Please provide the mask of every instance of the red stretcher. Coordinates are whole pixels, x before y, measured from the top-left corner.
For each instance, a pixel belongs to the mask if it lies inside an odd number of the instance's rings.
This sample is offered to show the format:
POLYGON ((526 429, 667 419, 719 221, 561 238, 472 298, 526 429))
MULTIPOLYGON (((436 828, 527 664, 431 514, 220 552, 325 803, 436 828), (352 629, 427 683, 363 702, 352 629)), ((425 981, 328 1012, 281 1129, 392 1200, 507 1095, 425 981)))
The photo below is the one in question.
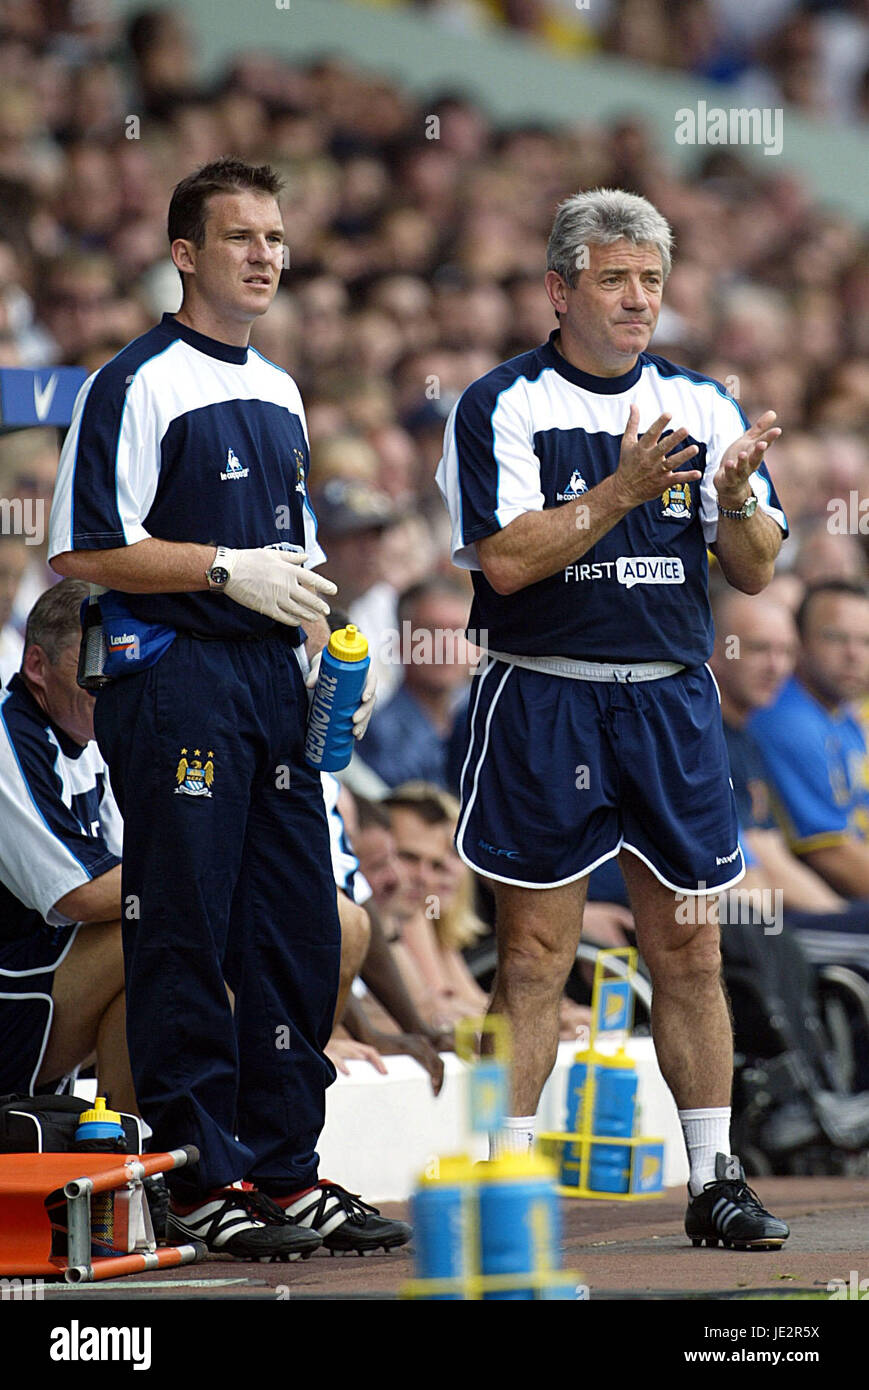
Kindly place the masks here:
POLYGON ((87 1283, 134 1273, 196 1262, 207 1252, 203 1244, 156 1247, 141 1182, 144 1178, 197 1162, 200 1155, 194 1145, 168 1152, 143 1155, 52 1153, 0 1153, 0 1276, 62 1278, 68 1283, 87 1283), (93 1254, 92 1199, 108 1193, 114 1194, 111 1204, 100 1204, 110 1215, 97 1234, 98 1244, 113 1246, 117 1254, 93 1254))

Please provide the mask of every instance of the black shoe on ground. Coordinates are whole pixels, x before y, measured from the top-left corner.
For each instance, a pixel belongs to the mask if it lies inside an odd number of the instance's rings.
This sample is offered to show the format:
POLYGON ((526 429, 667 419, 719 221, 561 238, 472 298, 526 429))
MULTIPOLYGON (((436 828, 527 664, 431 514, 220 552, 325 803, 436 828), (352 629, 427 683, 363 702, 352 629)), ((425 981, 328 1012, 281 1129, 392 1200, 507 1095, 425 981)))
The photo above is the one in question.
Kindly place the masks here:
POLYGON ((746 1183, 744 1170, 738 1158, 718 1153, 715 1162, 716 1179, 705 1184, 702 1192, 695 1197, 690 1196, 685 1219, 685 1229, 694 1246, 717 1246, 720 1242, 727 1248, 742 1250, 770 1250, 780 1248, 790 1234, 788 1226, 764 1209, 756 1195, 746 1183))
POLYGON ((163 1173, 144 1178, 143 1183, 144 1193, 151 1219, 154 1235, 158 1243, 165 1241, 166 1229, 166 1223, 169 1206, 169 1194, 163 1173))
POLYGON ((377 1209, 335 1183, 321 1179, 312 1187, 298 1194, 274 1199, 287 1218, 318 1233, 325 1248, 332 1253, 357 1253, 361 1255, 380 1248, 387 1250, 406 1244, 412 1237, 412 1228, 403 1222, 382 1217, 377 1209))
POLYGON ((322 1245, 321 1239, 313 1230, 292 1224, 269 1198, 260 1193, 228 1187, 214 1190, 194 1206, 183 1206, 171 1200, 166 1222, 166 1238, 169 1243, 201 1242, 213 1253, 229 1254, 244 1260, 273 1260, 306 1258, 322 1245))

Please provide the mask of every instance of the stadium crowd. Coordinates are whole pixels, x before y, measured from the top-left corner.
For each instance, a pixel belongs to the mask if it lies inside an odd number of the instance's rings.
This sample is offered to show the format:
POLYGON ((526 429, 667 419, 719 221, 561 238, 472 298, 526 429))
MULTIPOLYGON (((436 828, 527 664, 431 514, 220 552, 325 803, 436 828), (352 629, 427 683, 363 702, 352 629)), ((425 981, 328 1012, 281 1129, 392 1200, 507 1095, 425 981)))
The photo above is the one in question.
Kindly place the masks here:
POLYGON ((768 0, 747 6, 742 0, 494 0, 362 0, 372 5, 411 5, 454 30, 472 32, 501 25, 562 52, 610 54, 666 71, 679 71, 731 87, 742 99, 770 106, 787 102, 805 112, 850 122, 865 120, 869 114, 869 31, 864 0, 768 0))
MULTIPOLYGON (((178 277, 167 253, 165 211, 171 188, 194 167, 229 152, 273 166, 289 180, 284 212, 288 256, 278 297, 252 333, 252 345, 295 377, 304 400, 311 443, 310 490, 340 609, 367 634, 380 675, 379 704, 338 803, 406 993, 399 996, 378 976, 360 1016, 356 989, 333 1043, 336 1065, 364 1056, 376 1064, 390 1034, 401 1036, 440 1086, 436 1057, 458 1019, 481 1011, 486 999, 462 955, 486 929, 488 898, 452 848, 462 730, 476 651, 462 636, 470 595, 469 575, 449 564, 449 524, 434 478, 447 415, 462 389, 496 364, 547 339, 555 321, 541 279, 554 205, 570 191, 598 185, 628 189, 647 197, 675 228, 676 254, 652 351, 720 380, 752 420, 772 405, 784 430, 769 466, 792 531, 765 600, 796 613, 807 585, 843 580, 856 595, 867 580, 867 531, 855 499, 869 498, 869 251, 849 217, 818 205, 793 170, 762 167, 730 149, 701 154, 687 177, 651 142, 639 120, 497 130, 469 98, 445 91, 419 103, 397 84, 333 57, 303 66, 266 53, 244 54, 212 85, 197 79, 195 37, 174 11, 143 11, 124 28, 107 7, 15 0, 4 8, 0 38, 0 366, 78 365, 92 372, 179 303, 178 277)), ((40 593, 58 579, 46 565, 47 516, 60 445, 54 430, 0 436, 0 496, 28 504, 44 522, 38 534, 0 536, 0 677, 5 685, 20 665, 27 617, 40 593)), ((741 10, 732 4, 633 5, 611 4, 603 47, 651 63, 640 36, 652 23, 660 62, 718 78, 741 10), (687 39, 675 57, 666 35, 679 23, 687 39), (704 42, 713 20, 726 36, 714 52, 704 42)), ((768 88, 814 111, 825 108, 812 83, 811 49, 835 15, 856 22, 858 6, 814 13, 783 4, 759 7, 767 18, 742 45, 742 70, 769 51, 768 88)), ((587 934, 603 945, 629 940, 630 920, 616 888, 603 883, 587 913, 587 934)), ((793 908, 834 912, 869 893, 857 875, 853 892, 836 873, 794 896, 793 908)), ((853 655, 846 699, 869 698, 869 645, 853 655)), ((865 79, 855 70, 846 116, 865 108, 865 79)), ((869 795, 865 760, 852 790, 862 815, 869 795)), ((562 1035, 572 1037, 583 1013, 565 1000, 562 1035)), ((535 5, 500 7, 523 28, 535 5)), ((731 621, 748 624, 749 598, 731 621)), ((790 675, 796 637, 778 677, 790 675)))

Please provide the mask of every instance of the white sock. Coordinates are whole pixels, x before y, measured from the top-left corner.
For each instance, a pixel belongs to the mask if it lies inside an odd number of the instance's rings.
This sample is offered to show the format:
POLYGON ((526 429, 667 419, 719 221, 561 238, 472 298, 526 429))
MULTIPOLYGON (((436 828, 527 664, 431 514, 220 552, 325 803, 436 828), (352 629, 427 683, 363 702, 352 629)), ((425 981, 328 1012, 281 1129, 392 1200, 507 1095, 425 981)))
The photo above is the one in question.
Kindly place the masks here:
POLYGON ((730 1154, 730 1133, 731 1107, 678 1110, 690 1166, 689 1187, 692 1196, 698 1196, 706 1183, 715 1180, 715 1157, 717 1153, 730 1154))
POLYGON ((536 1116, 505 1117, 500 1130, 489 1132, 489 1158, 494 1159, 510 1153, 527 1154, 532 1149, 535 1133, 536 1116))

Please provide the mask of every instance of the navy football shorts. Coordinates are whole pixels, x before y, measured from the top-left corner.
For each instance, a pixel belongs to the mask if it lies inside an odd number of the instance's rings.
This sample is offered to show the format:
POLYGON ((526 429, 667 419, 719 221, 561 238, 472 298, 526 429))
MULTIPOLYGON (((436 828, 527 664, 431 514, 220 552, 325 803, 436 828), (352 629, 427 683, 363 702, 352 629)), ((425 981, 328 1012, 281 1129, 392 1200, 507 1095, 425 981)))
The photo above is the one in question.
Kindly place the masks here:
POLYGON ((31 1093, 45 1053, 53 1015, 52 993, 54 974, 70 949, 78 928, 77 924, 53 930, 36 928, 30 935, 14 941, 0 941, 0 1094, 31 1093))
POLYGON ((467 746, 461 777, 462 808, 455 841, 462 860, 486 877, 530 888, 556 887, 584 876, 624 848, 634 852, 666 887, 689 894, 722 889, 740 880, 744 870, 717 687, 707 666, 695 667, 659 679, 633 683, 585 681, 491 660, 474 682, 468 709, 467 746))

